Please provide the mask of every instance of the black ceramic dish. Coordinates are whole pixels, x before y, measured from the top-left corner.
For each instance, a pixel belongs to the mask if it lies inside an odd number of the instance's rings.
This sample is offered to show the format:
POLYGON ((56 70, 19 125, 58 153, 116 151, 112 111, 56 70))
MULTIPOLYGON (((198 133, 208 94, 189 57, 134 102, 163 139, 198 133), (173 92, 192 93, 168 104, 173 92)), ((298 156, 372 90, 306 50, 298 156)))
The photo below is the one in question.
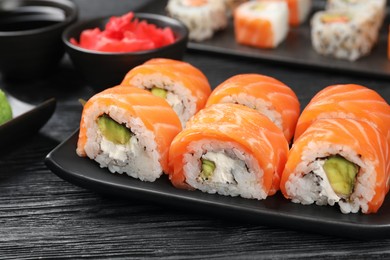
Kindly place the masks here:
POLYGON ((337 207, 295 204, 287 200, 279 193, 262 201, 208 194, 197 191, 180 190, 173 187, 165 175, 153 183, 145 182, 123 175, 110 173, 107 169, 99 167, 97 163, 87 158, 78 157, 75 151, 79 132, 75 133, 47 155, 45 162, 49 168, 60 177, 72 183, 95 191, 127 198, 149 200, 157 203, 214 215, 224 218, 228 218, 238 222, 249 222, 317 233, 357 239, 367 239, 390 238, 390 199, 385 201, 378 213, 369 215, 360 214, 342 214, 337 207))
POLYGON ((50 74, 56 68, 64 53, 64 47, 61 41, 61 34, 65 28, 77 19, 78 10, 74 3, 69 0, 0 0, 0 71, 4 79, 9 80, 28 80, 37 78, 41 78, 50 74))
MULTIPOLYGON (((240 45, 235 40, 233 23, 231 20, 226 29, 216 33, 211 39, 200 42, 189 41, 187 49, 223 55, 230 55, 238 57, 242 57, 275 63, 286 64, 295 66, 297 65, 303 68, 317 68, 323 70, 335 71, 339 73, 347 73, 351 74, 375 76, 381 78, 390 78, 390 62, 387 58, 387 39, 389 19, 388 14, 382 26, 383 27, 376 45, 369 56, 364 57, 354 62, 327 57, 322 56, 315 52, 311 45, 310 26, 309 20, 305 23, 298 27, 290 28, 290 32, 284 42, 275 49, 262 49, 240 45)), ((141 9, 140 11, 154 13, 165 14, 166 0, 157 0, 141 9)), ((317 0, 313 2, 313 12, 324 9, 326 2, 317 0)))
POLYGON ((35 134, 49 119, 55 111, 56 104, 56 100, 53 98, 46 101, 36 106, 23 102, 19 100, 12 96, 7 95, 7 98, 11 106, 13 113, 13 119, 4 123, 0 125, 0 154, 3 154, 9 151, 11 145, 18 144, 25 141, 29 137, 35 134))
POLYGON ((115 86, 121 82, 128 71, 132 68, 143 63, 152 58, 168 58, 180 60, 183 56, 188 39, 188 32, 185 26, 180 22, 174 19, 164 16, 154 14, 140 13, 134 15, 141 20, 145 20, 149 23, 154 24, 160 28, 170 27, 174 33, 176 40, 173 44, 160 48, 147 51, 133 52, 120 52, 122 53, 92 51, 76 46, 70 42, 70 38, 75 38, 78 42, 80 34, 83 30, 97 28, 103 29, 110 18, 100 18, 85 22, 75 24, 67 29, 63 34, 63 40, 66 46, 66 50, 70 57, 76 69, 96 91, 100 91, 106 88, 115 86))

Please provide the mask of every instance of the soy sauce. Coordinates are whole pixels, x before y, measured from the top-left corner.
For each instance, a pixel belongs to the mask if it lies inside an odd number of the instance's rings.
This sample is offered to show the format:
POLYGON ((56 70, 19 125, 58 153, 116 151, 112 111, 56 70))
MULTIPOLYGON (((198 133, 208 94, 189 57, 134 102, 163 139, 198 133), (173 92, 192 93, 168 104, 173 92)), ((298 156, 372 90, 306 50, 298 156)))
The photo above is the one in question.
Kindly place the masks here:
POLYGON ((47 27, 61 22, 65 20, 66 16, 65 11, 61 9, 55 7, 31 6, 23 6, 21 7, 16 7, 15 9, 4 11, 0 11, 0 32, 22 31, 29 30, 37 29, 47 27))

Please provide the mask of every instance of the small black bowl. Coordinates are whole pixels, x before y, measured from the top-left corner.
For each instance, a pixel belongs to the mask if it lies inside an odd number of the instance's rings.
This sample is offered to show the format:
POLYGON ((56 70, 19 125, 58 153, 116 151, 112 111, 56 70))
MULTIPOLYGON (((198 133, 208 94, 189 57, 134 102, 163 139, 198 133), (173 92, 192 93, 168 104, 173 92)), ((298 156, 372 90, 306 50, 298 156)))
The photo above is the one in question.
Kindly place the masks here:
POLYGON ((153 24, 160 28, 170 27, 174 34, 176 41, 169 45, 151 50, 135 52, 102 52, 85 49, 77 46, 71 43, 69 39, 74 38, 78 41, 80 35, 83 30, 87 29, 100 28, 102 31, 110 18, 100 18, 72 25, 64 31, 62 38, 66 46, 66 51, 70 57, 76 70, 83 76, 86 81, 94 90, 99 91, 120 84, 128 71, 134 67, 143 63, 152 58, 167 58, 181 60, 184 54, 188 40, 188 31, 184 24, 175 19, 162 15, 142 13, 135 13, 135 17, 141 20, 145 20, 149 23, 153 24))
POLYGON ((62 33, 66 27, 77 20, 78 12, 77 6, 69 0, 0 0, 0 72, 5 80, 28 80, 45 77, 49 75, 58 67, 59 62, 63 56, 65 51, 61 38, 62 33))

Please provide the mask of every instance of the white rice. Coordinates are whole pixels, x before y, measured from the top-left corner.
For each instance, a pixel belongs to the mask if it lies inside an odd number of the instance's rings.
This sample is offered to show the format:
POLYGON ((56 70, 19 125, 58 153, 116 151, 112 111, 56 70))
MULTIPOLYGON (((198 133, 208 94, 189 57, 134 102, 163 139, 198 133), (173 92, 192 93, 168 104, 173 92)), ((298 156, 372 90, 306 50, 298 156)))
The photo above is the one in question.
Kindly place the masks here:
POLYGON ((290 176, 286 184, 286 192, 293 202, 302 204, 333 205, 337 202, 342 213, 355 213, 361 210, 364 214, 368 209, 368 202, 372 199, 375 194, 375 167, 373 166, 375 162, 365 161, 353 150, 345 146, 319 142, 310 142, 307 148, 302 154, 301 161, 290 176), (359 166, 360 168, 353 191, 348 200, 341 199, 338 201, 334 200, 334 195, 328 192, 326 186, 330 185, 328 179, 315 173, 318 166, 316 162, 319 158, 323 158, 336 154, 359 166))
POLYGON ((283 131, 283 123, 281 114, 276 111, 271 102, 267 102, 267 101, 250 95, 245 93, 240 93, 237 95, 235 94, 230 96, 226 96, 221 99, 220 103, 235 103, 243 105, 256 110, 262 114, 266 116, 279 128, 283 131))
POLYGON ((298 7, 298 16, 299 23, 303 23, 305 21, 309 14, 311 10, 312 4, 312 0, 299 0, 297 1, 298 7))
POLYGON ((86 129, 87 141, 85 147, 85 151, 88 157, 98 162, 102 168, 107 167, 111 172, 124 173, 132 177, 137 178, 143 181, 153 181, 162 175, 162 168, 159 162, 160 156, 157 150, 157 146, 153 132, 147 129, 139 118, 131 117, 126 110, 113 106, 100 107, 96 102, 88 109, 88 115, 84 117, 86 129), (131 131, 134 135, 130 139, 129 143, 124 145, 112 143, 105 138, 100 131, 96 119, 103 114, 107 114, 114 120, 121 124, 125 124, 131 131))
MULTIPOLYGON (((188 148, 188 152, 184 156, 184 166, 183 168, 187 183, 191 186, 204 192, 213 194, 216 193, 227 196, 240 196, 244 198, 255 199, 266 199, 267 195, 262 186, 262 181, 263 171, 258 164, 257 160, 252 156, 244 152, 243 148, 236 144, 231 142, 221 142, 217 140, 209 139, 191 143, 188 148), (220 158, 227 158, 232 168, 227 170, 226 176, 219 176, 217 181, 212 179, 208 181, 201 180, 199 176, 201 172, 201 158, 210 159, 210 155, 220 158), (229 180, 227 181, 220 181, 222 180, 229 180), (215 156, 217 154, 221 156, 215 156), (230 174, 233 176, 228 176, 230 174)), ((227 161, 215 161, 216 167, 216 172, 218 167, 224 167, 226 170, 227 161)))
POLYGON ((183 127, 184 127, 189 118, 195 114, 197 108, 196 105, 196 97, 193 96, 189 89, 183 86, 181 82, 175 81, 164 75, 160 73, 154 73, 149 75, 136 75, 131 79, 129 83, 134 86, 143 89, 150 90, 155 87, 167 90, 168 92, 166 100, 177 114, 180 120, 183 127))
POLYGON ((169 15, 170 16, 177 19, 181 21, 186 25, 189 30, 189 39, 196 41, 202 41, 211 38, 216 31, 223 29, 227 26, 227 22, 226 7, 224 1, 220 0, 208 0, 206 4, 199 6, 190 6, 186 0, 169 0, 166 9, 169 15))

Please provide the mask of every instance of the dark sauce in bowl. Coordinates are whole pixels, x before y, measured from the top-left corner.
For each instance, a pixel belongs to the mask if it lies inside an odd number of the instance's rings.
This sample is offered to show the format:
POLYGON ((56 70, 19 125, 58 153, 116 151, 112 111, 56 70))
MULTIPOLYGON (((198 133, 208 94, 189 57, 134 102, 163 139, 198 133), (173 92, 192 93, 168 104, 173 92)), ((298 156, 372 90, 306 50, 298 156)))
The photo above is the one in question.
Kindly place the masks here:
POLYGON ((59 8, 54 7, 32 6, 22 6, 11 10, 1 11, 0 14, 0 32, 12 32, 19 31, 32 30, 50 26, 57 24, 64 21, 66 17, 65 11, 59 8))

